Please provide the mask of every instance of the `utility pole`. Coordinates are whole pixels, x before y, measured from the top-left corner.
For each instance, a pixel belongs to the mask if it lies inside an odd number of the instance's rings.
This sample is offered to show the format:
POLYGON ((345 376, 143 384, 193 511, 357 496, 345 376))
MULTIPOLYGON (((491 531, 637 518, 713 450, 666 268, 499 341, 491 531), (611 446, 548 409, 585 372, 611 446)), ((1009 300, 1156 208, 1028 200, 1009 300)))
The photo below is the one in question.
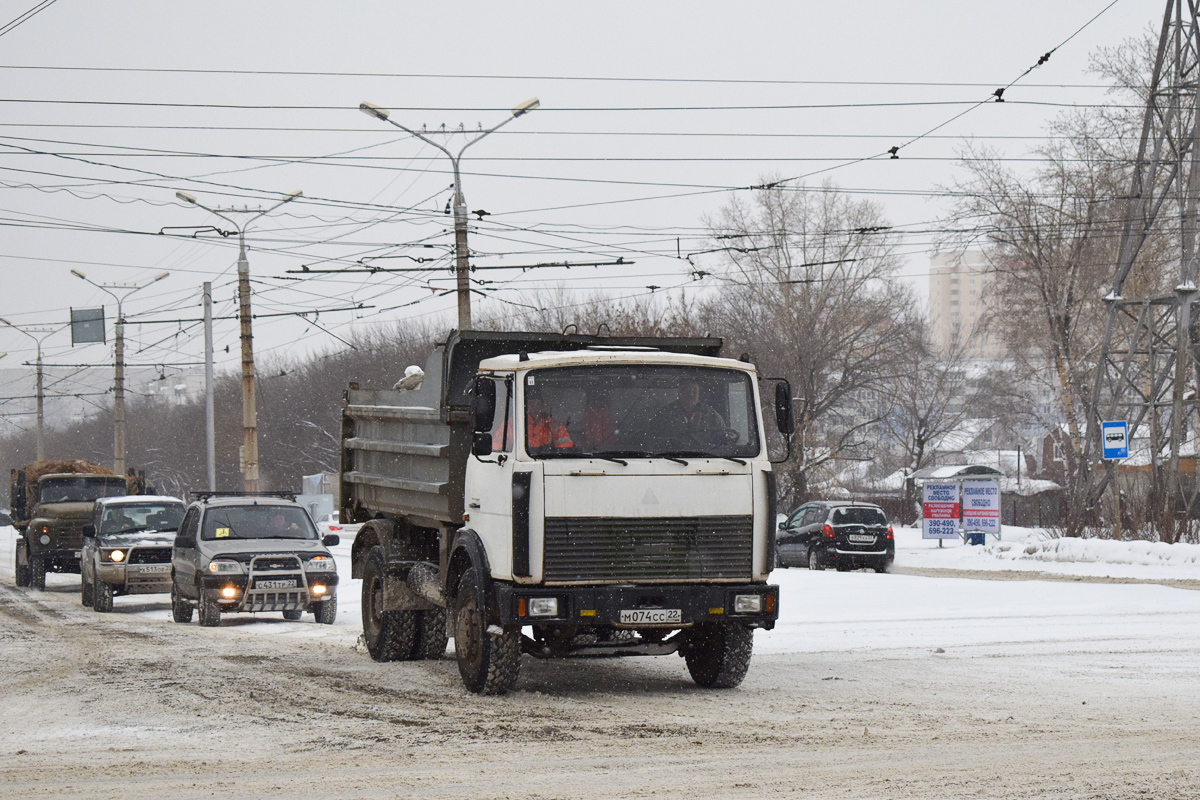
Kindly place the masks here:
POLYGON ((36 327, 22 328, 15 325, 4 318, 0 318, 0 323, 34 340, 36 345, 36 461, 45 461, 44 422, 44 385, 42 341, 60 328, 36 327))
POLYGON ((215 450, 215 421, 213 379, 212 287, 210 282, 204 282, 203 287, 204 343, 205 382, 206 442, 207 487, 209 491, 216 491, 215 450))
POLYGON ((193 195, 180 191, 176 191, 176 198, 203 209, 229 222, 237 231, 239 239, 238 276, 239 311, 242 366, 243 412, 243 429, 242 464, 244 491, 256 493, 259 489, 259 468, 256 399, 256 379, 252 340, 251 307, 249 269, 245 243, 245 232, 252 222, 302 195, 301 191, 297 190, 285 196, 283 200, 266 209, 214 209, 200 204, 193 195), (250 214, 240 225, 226 214, 250 214))
POLYGON ((453 207, 455 230, 456 277, 458 308, 458 330, 471 330, 469 252, 467 240, 467 209, 462 187, 459 165, 461 157, 467 148, 511 121, 539 107, 540 102, 536 97, 512 109, 511 116, 489 129, 480 131, 454 154, 449 149, 425 136, 391 119, 388 110, 368 102, 360 102, 359 109, 371 117, 387 122, 443 152, 452 161, 455 194, 453 200, 453 207))
POLYGON ((71 274, 110 295, 117 302, 117 317, 115 322, 114 357, 114 472, 122 476, 126 476, 126 423, 124 369, 124 328, 123 303, 129 296, 167 277, 170 272, 164 271, 144 284, 97 284, 80 271, 72 269, 71 274), (124 293, 119 295, 112 290, 124 293))

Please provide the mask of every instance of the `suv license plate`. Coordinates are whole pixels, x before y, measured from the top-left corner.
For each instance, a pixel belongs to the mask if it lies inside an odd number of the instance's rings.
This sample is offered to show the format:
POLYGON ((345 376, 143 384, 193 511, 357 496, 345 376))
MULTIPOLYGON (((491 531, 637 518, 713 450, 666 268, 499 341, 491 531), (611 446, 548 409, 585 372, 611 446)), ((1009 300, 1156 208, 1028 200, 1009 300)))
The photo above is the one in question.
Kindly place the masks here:
POLYGON ((624 624, 664 624, 681 622, 681 609, 634 609, 632 610, 621 610, 619 614, 619 623, 624 624))
POLYGON ((296 582, 293 578, 292 580, 258 580, 255 584, 255 588, 268 589, 273 589, 296 588, 296 582))
POLYGON ((849 541, 853 543, 861 543, 868 544, 876 542, 876 537, 872 535, 856 534, 850 534, 848 537, 849 541))
POLYGON ((165 573, 170 571, 170 564, 158 564, 156 565, 145 565, 141 567, 141 573, 165 573))

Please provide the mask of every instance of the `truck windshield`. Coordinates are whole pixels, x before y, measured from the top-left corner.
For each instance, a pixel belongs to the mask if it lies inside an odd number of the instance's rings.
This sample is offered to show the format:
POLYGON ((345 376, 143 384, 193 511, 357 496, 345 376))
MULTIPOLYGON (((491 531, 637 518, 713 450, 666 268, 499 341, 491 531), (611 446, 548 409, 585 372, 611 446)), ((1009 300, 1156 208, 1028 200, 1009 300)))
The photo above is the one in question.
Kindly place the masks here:
POLYGON ((138 531, 165 531, 177 529, 184 515, 184 508, 183 504, 146 503, 148 504, 125 504, 109 506, 105 508, 101 524, 101 535, 138 531))
POLYGON ((205 540, 226 539, 317 539, 317 533, 304 508, 292 506, 255 505, 251 506, 234 506, 212 509, 205 514, 201 537, 205 540))
POLYGON ((530 372, 525 378, 525 447, 530 454, 540 458, 623 457, 709 457, 742 458, 758 456, 760 448, 753 389, 748 373, 730 369, 641 364, 632 365, 550 368, 530 372))
POLYGON ((102 497, 125 496, 127 493, 125 480, 117 476, 98 477, 94 476, 63 477, 45 478, 39 482, 39 502, 44 503, 77 502, 90 502, 102 497))

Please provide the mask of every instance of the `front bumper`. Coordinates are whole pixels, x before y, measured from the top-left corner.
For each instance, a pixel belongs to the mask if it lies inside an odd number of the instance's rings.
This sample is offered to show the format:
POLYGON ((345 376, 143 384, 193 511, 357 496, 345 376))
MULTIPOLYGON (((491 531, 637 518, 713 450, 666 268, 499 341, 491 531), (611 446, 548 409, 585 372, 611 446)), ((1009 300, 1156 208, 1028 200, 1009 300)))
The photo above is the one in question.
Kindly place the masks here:
POLYGON ((97 567, 96 578, 121 589, 127 594, 142 594, 165 593, 170 591, 171 579, 169 564, 146 564, 100 563, 97 567))
POLYGON ((335 597, 338 578, 337 573, 305 573, 303 577, 294 578, 294 587, 272 588, 261 587, 246 574, 234 575, 202 575, 202 589, 210 600, 218 604, 225 612, 260 612, 306 610, 312 603, 321 602, 335 597), (310 589, 316 585, 326 586, 324 594, 314 594, 310 589), (232 598, 224 595, 227 588, 234 589, 232 598))
POLYGON ((682 628, 698 623, 719 621, 740 622, 751 627, 772 629, 778 617, 778 586, 763 584, 710 584, 614 585, 571 587, 557 586, 543 588, 502 583, 496 583, 498 609, 501 625, 600 625, 631 629, 648 628, 682 628), (679 621, 653 621, 640 624, 621 623, 621 611, 650 610, 646 616, 652 619, 657 616, 653 610, 680 610, 679 621), (527 613, 532 599, 554 597, 558 602, 558 614, 552 617, 519 616, 523 599, 527 613), (736 595, 761 595, 761 611, 754 613, 736 613, 734 604, 736 595))
POLYGON ((80 573, 80 547, 54 546, 54 542, 50 547, 39 544, 30 545, 28 554, 30 558, 42 558, 48 572, 63 573, 80 573))

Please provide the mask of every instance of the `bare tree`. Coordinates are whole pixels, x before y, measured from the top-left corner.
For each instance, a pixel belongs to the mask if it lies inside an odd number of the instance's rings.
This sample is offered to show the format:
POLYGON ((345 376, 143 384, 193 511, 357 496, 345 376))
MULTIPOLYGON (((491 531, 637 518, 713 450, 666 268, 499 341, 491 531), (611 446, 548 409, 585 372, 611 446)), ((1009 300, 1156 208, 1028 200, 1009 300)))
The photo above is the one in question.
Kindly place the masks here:
POLYGON ((870 433, 891 406, 881 399, 889 381, 898 374, 900 355, 913 346, 913 327, 919 320, 912 295, 893 279, 899 265, 896 243, 878 206, 868 201, 854 200, 827 184, 815 189, 775 187, 756 192, 749 203, 735 198, 709 224, 715 247, 720 248, 722 288, 709 306, 713 320, 737 348, 750 352, 765 374, 789 377, 798 401, 797 440, 801 446, 790 466, 782 471, 781 495, 794 501, 806 499, 810 475, 835 460, 874 458, 870 433))

